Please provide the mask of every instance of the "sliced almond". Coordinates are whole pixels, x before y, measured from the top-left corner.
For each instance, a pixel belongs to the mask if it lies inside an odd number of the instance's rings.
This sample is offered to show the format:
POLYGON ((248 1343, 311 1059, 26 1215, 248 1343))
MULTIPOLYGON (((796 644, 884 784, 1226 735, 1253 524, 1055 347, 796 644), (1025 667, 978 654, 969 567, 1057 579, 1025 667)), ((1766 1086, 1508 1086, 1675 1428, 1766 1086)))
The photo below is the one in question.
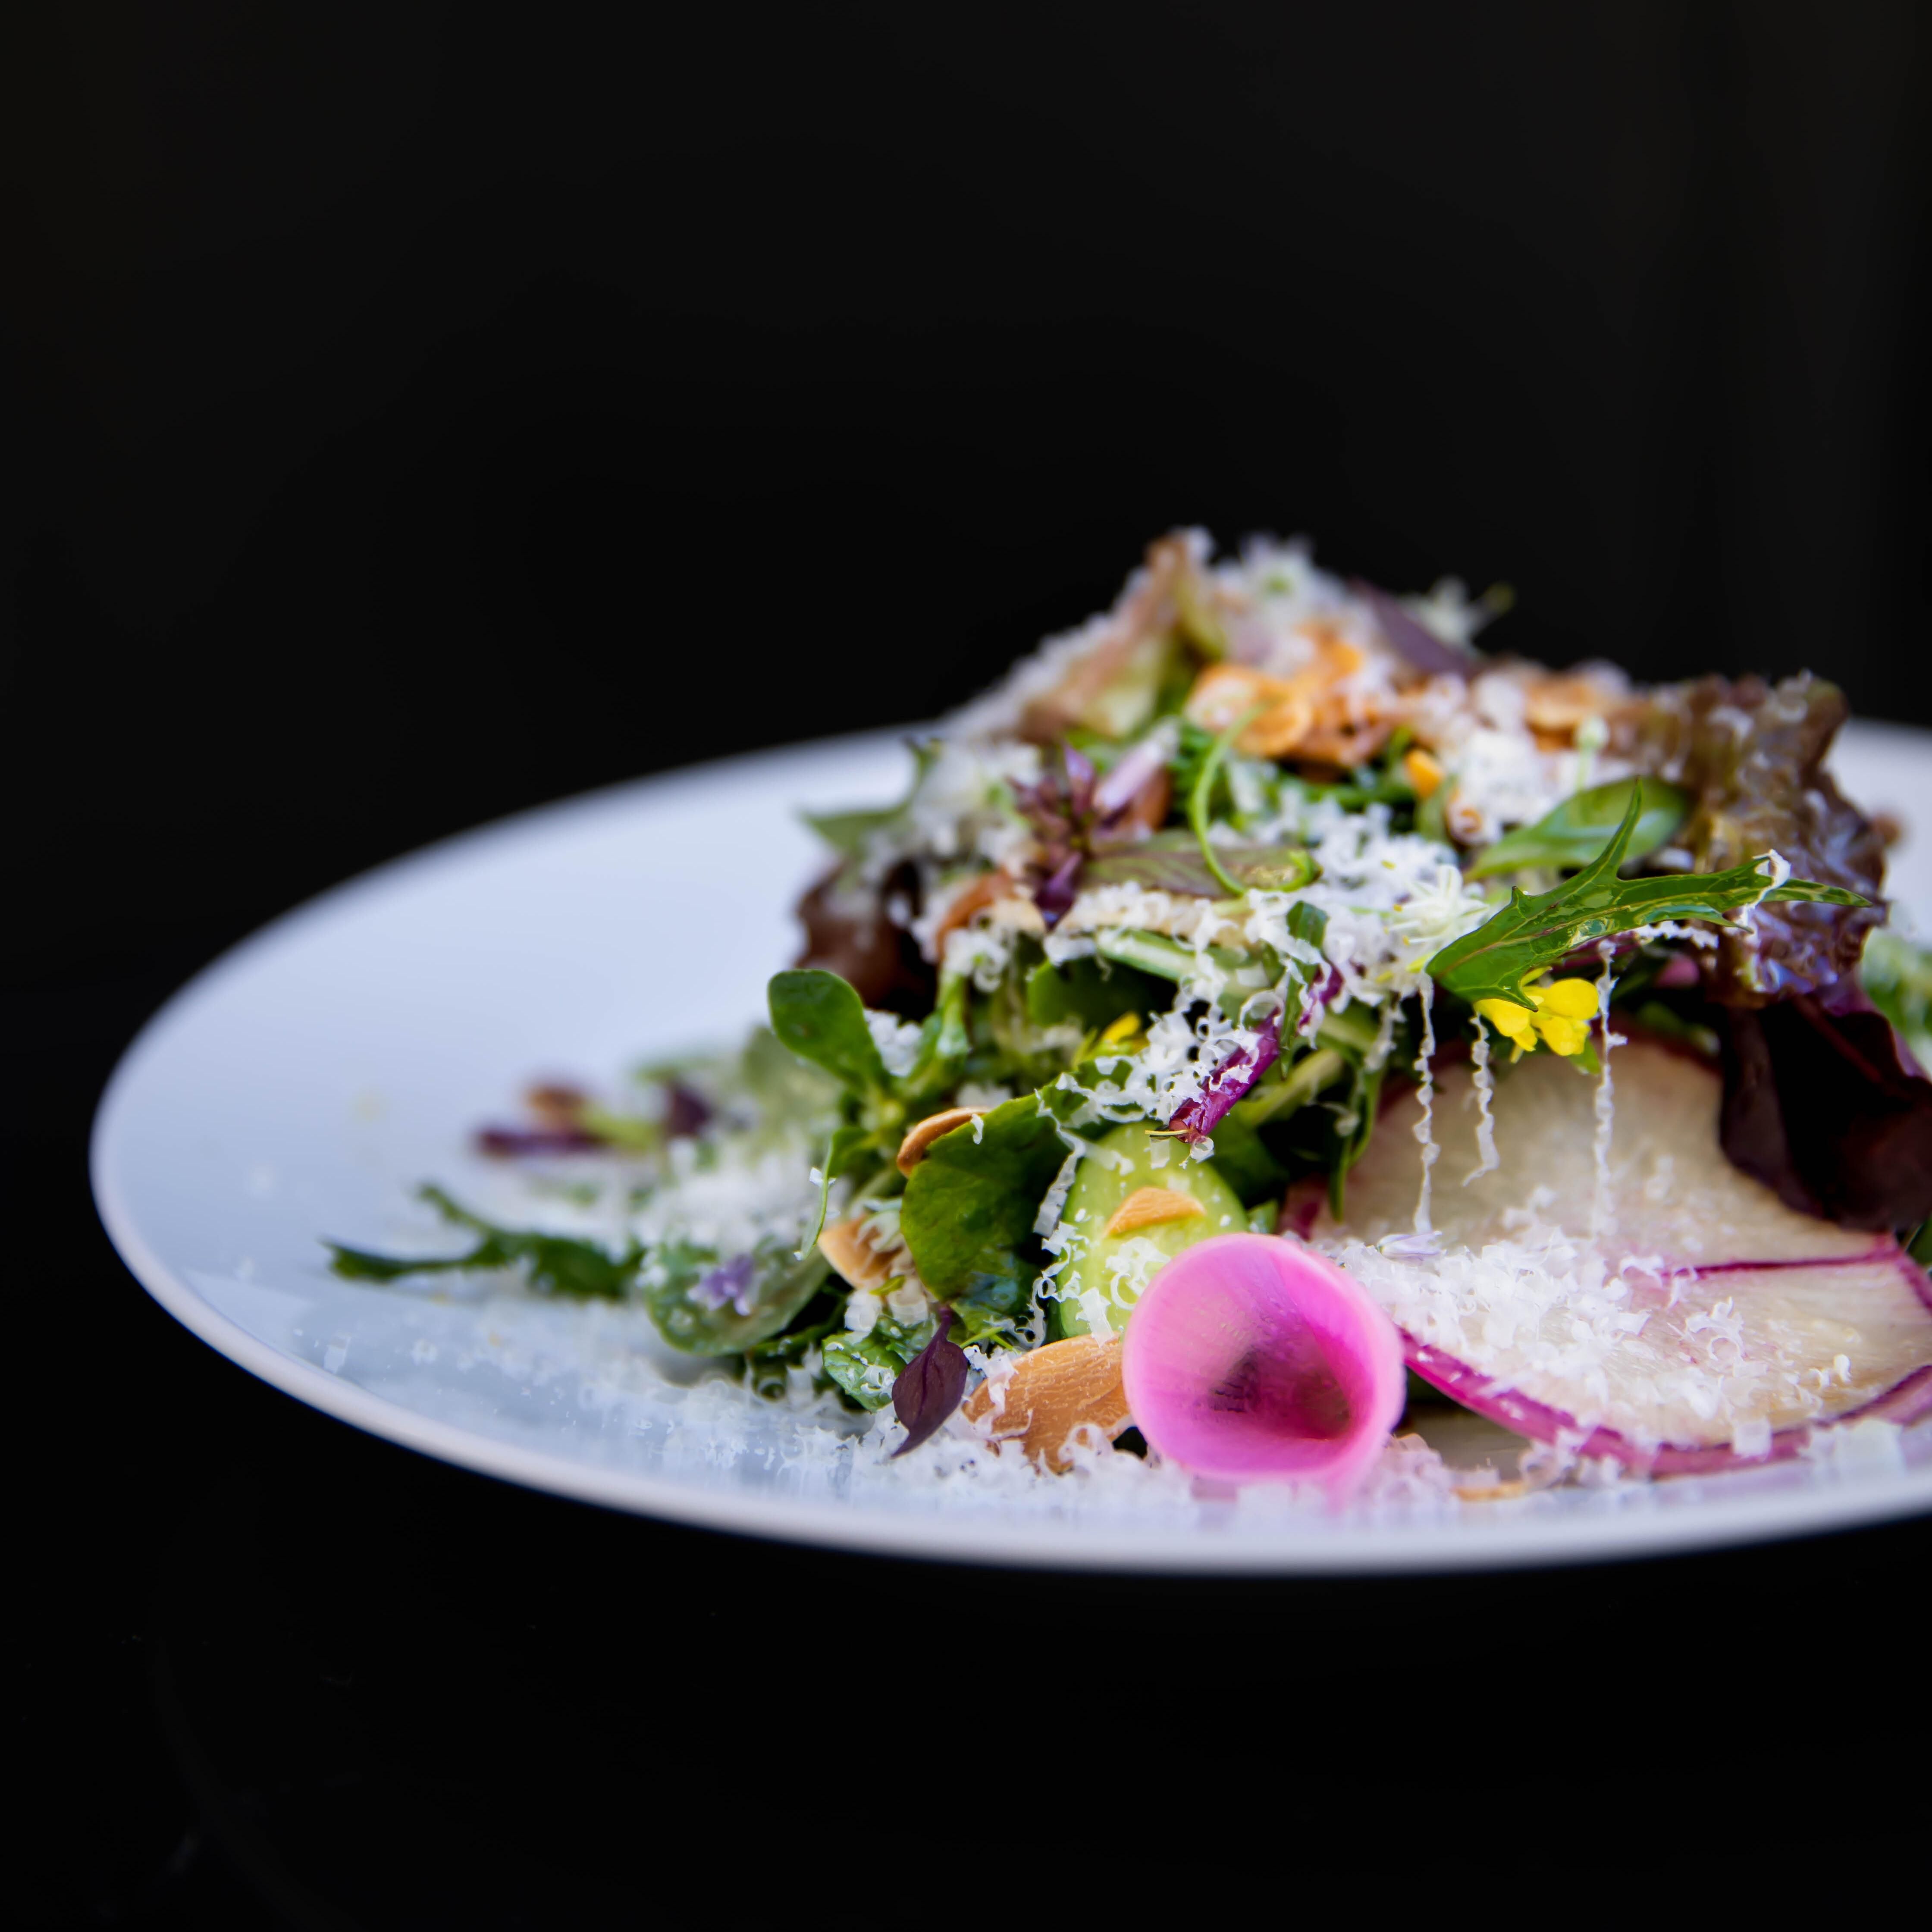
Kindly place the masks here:
POLYGON ((1528 1483, 1521 1480, 1504 1480, 1488 1485, 1457 1485, 1453 1492, 1460 1499, 1469 1502, 1512 1500, 1527 1493, 1528 1483))
POLYGON ((1419 799, 1427 799, 1439 788, 1446 776, 1442 765, 1428 752, 1418 748, 1408 750, 1402 760, 1402 770, 1419 799))
POLYGON ((854 1288, 870 1290, 880 1286, 896 1273, 890 1251, 882 1252, 875 1244, 862 1216, 855 1216, 824 1228, 817 1245, 838 1274, 854 1288))
POLYGON ((1048 1344, 1020 1357, 1010 1376, 1002 1382, 983 1383, 964 1405, 963 1412, 970 1422, 988 1424, 994 1441, 1019 1440, 1030 1459, 1058 1474, 1072 1466, 1066 1448, 1070 1436, 1086 1424, 1110 1441, 1118 1436, 1131 1421, 1120 1375, 1121 1338, 1087 1335, 1048 1344))
POLYGON ((1225 663, 1211 665, 1198 678, 1184 707, 1189 718, 1204 729, 1218 733, 1228 729, 1244 713, 1262 707, 1235 740, 1236 748, 1246 756, 1280 757, 1293 748, 1314 723, 1314 708, 1309 698, 1292 681, 1271 677, 1247 667, 1225 663))
POLYGON ((932 936, 931 956, 934 961, 943 959, 945 940, 951 932, 966 926, 978 914, 1014 895, 1016 882, 1003 870, 995 868, 972 880, 958 892, 934 928, 932 936))
POLYGON ((988 1112, 986 1108, 956 1106, 919 1121, 905 1136, 896 1156, 896 1164, 901 1173, 908 1175, 924 1157, 932 1142, 988 1112))
POLYGON ((1107 1238, 1119 1235, 1142 1227, 1204 1216, 1206 1210, 1196 1198, 1178 1190, 1146 1185, 1126 1196, 1102 1230, 1107 1238))

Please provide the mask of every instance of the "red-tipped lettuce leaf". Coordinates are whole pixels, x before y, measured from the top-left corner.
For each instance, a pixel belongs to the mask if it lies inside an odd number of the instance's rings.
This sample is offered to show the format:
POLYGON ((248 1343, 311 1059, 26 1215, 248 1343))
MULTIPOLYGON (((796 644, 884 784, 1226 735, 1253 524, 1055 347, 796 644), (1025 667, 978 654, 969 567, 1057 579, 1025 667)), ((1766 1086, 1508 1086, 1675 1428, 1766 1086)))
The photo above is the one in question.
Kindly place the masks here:
POLYGON ((1700 873, 1721 872, 1771 850, 1779 853, 1796 877, 1857 894, 1870 904, 1790 903, 1762 908, 1754 918, 1755 937, 1728 933, 1706 963, 1706 982, 1713 997, 1729 1006, 1759 1006, 1796 994, 1823 994, 1854 977, 1867 933, 1883 920, 1884 843, 1876 826, 1839 793, 1823 762, 1850 708, 1835 686, 1805 673, 1772 686, 1754 676, 1732 682, 1715 676, 1657 690, 1636 721, 1628 752, 1646 770, 1687 790, 1693 809, 1678 839, 1700 873))
POLYGON ((1932 1083, 1904 1066, 1891 1024, 1876 1010, 1832 1012, 1820 999, 1800 996, 1760 1008, 1721 1009, 1724 1093, 1720 1130, 1723 1148, 1732 1163, 1768 1185, 1788 1206, 1852 1227, 1880 1232, 1912 1227, 1932 1215, 1932 1083))

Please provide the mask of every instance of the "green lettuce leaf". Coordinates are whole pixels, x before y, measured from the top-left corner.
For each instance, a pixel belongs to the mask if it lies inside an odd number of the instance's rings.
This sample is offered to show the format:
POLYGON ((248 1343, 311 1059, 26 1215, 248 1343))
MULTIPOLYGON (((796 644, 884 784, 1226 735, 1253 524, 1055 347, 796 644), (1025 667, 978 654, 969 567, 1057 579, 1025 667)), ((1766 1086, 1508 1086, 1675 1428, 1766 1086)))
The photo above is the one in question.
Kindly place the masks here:
POLYGON ((1088 1031, 1103 1029, 1126 1012, 1144 1016, 1165 1010, 1173 1001, 1172 986, 1164 980, 1126 966, 1109 964, 1097 958, 1078 958, 1058 966, 1044 962, 1030 974, 1026 982, 1026 1009, 1028 1018, 1040 1027, 1072 1023, 1088 1031))
POLYGON ((1022 1252, 1030 1244, 1040 1204, 1065 1160, 1066 1150, 1052 1114, 1043 1110, 1036 1095, 1025 1094, 934 1141, 908 1179, 899 1226, 922 1280, 935 1293, 946 1298, 970 1294, 996 1307, 1024 1300, 1034 1270, 1022 1252))
POLYGON ((1654 776, 1616 781, 1576 793, 1534 824, 1512 830, 1478 856, 1466 873, 1472 880, 1534 866, 1565 869, 1583 866, 1598 854, 1619 829, 1634 790, 1642 800, 1638 818, 1624 856, 1625 862, 1646 856, 1668 842, 1682 827, 1691 803, 1687 792, 1654 776))
POLYGON ((784 1046, 863 1094, 878 1094, 889 1090, 890 1078, 867 1022, 863 1004, 856 991, 839 976, 819 968, 782 970, 769 982, 768 1000, 773 1031, 784 1046))
POLYGON ((1856 907, 1868 902, 1856 892, 1796 879, 1768 889, 1760 860, 1718 873, 1621 880, 1617 875, 1642 812, 1642 794, 1634 788, 1617 832, 1599 855, 1570 880, 1549 892, 1533 896, 1516 887, 1508 903, 1474 931, 1440 950, 1428 962, 1426 970, 1443 987, 1471 1002, 1490 998, 1528 1008, 1520 990, 1524 982, 1594 940, 1654 922, 1693 919, 1724 924, 1730 915, 1765 902, 1808 901, 1856 907))
POLYGON ((711 1251, 682 1243, 669 1243, 652 1252, 639 1274, 646 1306, 664 1339, 674 1347, 698 1355, 734 1355, 780 1334, 809 1304, 830 1274, 830 1264, 815 1246, 800 1259, 788 1244, 767 1238, 748 1253, 721 1264, 711 1251))
POLYGON ((871 1331, 863 1337, 842 1330, 827 1336, 820 1351, 825 1373, 851 1399, 868 1410, 879 1410, 892 1402, 893 1384, 898 1376, 931 1339, 935 1325, 931 1319, 909 1326, 882 1314, 871 1331))

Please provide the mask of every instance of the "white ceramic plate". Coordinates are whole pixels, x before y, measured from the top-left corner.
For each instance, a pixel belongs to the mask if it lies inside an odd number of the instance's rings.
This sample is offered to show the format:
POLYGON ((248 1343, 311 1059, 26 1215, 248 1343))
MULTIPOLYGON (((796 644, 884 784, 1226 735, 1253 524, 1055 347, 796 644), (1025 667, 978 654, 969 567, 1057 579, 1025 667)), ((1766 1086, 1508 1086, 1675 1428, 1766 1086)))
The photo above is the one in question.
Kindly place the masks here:
MULTIPOLYGON (((285 916, 208 968, 151 1022, 117 1069, 95 1122, 94 1191, 109 1232, 136 1276, 177 1318, 236 1362, 322 1411, 448 1461, 578 1498, 713 1527, 881 1552, 1053 1565, 1258 1572, 1466 1568, 1663 1552, 1832 1528, 1932 1509, 1932 1426, 1831 1460, 1649 1485, 1562 1490, 1480 1508, 1430 1501, 1331 1517, 1318 1510, 1069 1479, 936 1497, 915 1456, 883 1471, 802 1443, 796 1419, 692 1370, 658 1345, 641 1311, 500 1294, 483 1300, 353 1285, 327 1273, 320 1235, 378 1247, 422 1231, 409 1190, 424 1177, 483 1190, 466 1136, 544 1072, 596 1078, 664 1052, 734 1041, 762 1010, 765 979, 796 945, 788 907, 817 856, 796 811, 896 796, 906 770, 899 739, 881 734, 742 759, 622 787, 489 826, 388 866, 285 916)), ((1838 764, 1852 794, 1924 829, 1895 855, 1892 890, 1932 929, 1932 734, 1868 725, 1849 733, 1838 764)))

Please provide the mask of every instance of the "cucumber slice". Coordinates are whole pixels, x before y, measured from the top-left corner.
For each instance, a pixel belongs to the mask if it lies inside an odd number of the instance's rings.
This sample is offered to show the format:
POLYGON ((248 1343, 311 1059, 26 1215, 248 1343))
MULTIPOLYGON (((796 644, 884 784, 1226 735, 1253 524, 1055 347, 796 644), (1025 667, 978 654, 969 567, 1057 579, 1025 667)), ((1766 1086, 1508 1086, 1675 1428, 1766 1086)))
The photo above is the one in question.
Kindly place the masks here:
POLYGON ((1184 1142, 1161 1137, 1138 1123, 1118 1128, 1097 1143, 1099 1153, 1082 1162, 1066 1205, 1061 1226, 1076 1236, 1074 1257, 1060 1279, 1060 1297, 1049 1306, 1049 1327, 1056 1340, 1087 1334, 1102 1315, 1112 1330, 1124 1330, 1134 1303, 1154 1274, 1184 1249, 1215 1236, 1246 1228, 1247 1216, 1236 1193, 1211 1166, 1190 1159, 1184 1142), (1142 1190, 1159 1190, 1184 1197, 1199 1207, 1198 1214, 1149 1221, 1112 1235, 1105 1232, 1126 1203, 1142 1190))

